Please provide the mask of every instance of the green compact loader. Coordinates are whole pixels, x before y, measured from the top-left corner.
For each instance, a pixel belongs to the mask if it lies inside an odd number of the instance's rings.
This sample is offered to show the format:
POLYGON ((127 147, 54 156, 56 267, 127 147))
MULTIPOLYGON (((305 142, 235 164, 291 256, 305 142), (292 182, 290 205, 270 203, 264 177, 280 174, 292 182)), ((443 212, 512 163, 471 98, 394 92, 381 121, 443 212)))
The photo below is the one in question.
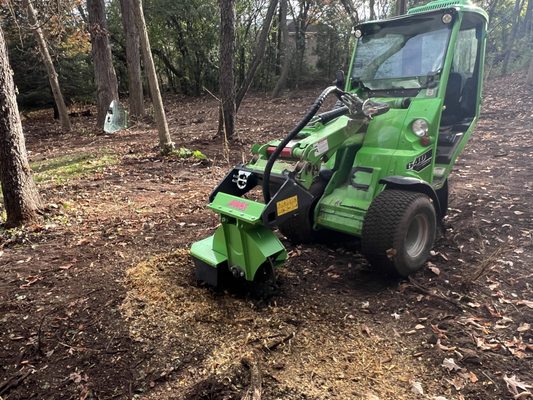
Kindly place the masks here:
POLYGON ((253 146, 251 161, 234 167, 209 197, 209 207, 221 216, 221 223, 213 235, 192 244, 191 253, 195 261, 197 279, 218 287, 225 278, 259 282, 272 280, 276 268, 287 260, 287 251, 272 229, 276 228, 293 243, 314 242, 334 231, 360 238, 362 252, 371 264, 404 277, 421 268, 427 260, 436 235, 437 223, 446 215, 448 196, 448 177, 458 156, 468 140, 479 117, 488 14, 467 0, 440 0, 410 9, 406 15, 383 20, 362 23, 354 28, 356 46, 347 78, 339 71, 336 84, 324 90, 297 126, 283 139, 253 146), (333 94, 338 100, 334 108, 322 113, 317 113, 325 99, 333 94), (261 196, 254 195, 256 186, 262 191, 261 196))

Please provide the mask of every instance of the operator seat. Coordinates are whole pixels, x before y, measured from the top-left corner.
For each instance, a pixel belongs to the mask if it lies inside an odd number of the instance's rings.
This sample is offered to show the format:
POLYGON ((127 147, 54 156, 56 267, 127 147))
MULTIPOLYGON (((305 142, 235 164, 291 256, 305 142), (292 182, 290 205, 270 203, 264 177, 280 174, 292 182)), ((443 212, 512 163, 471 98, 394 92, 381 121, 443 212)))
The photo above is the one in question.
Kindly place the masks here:
POLYGON ((475 116, 477 100, 477 94, 476 81, 474 77, 471 77, 466 79, 462 93, 460 105, 461 105, 461 113, 463 118, 467 118, 471 119, 475 116))
POLYGON ((448 79, 448 82, 444 99, 444 104, 445 108, 442 113, 441 122, 441 128, 443 127, 452 125, 462 119, 461 94, 462 94, 463 78, 461 74, 456 72, 451 72, 448 79))

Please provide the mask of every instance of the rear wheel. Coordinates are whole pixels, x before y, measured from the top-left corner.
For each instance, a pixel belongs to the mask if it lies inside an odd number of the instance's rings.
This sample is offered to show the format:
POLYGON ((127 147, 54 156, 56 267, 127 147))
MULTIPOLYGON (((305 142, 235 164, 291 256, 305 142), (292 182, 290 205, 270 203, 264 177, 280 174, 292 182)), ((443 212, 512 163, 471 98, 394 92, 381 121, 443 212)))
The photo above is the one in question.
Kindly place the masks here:
POLYGON ((389 272, 405 277, 421 268, 428 257, 435 239, 436 229, 436 213, 430 198, 425 194, 400 190, 385 190, 376 197, 369 208, 363 224, 362 241, 362 252, 373 266, 383 268, 389 272))

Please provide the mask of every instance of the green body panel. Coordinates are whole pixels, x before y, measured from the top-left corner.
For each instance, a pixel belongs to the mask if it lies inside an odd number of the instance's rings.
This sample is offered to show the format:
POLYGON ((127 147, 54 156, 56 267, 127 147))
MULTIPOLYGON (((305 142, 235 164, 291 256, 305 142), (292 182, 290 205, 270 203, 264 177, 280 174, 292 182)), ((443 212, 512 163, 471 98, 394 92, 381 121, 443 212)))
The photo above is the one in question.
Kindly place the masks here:
POLYGON ((245 198, 237 197, 221 192, 217 194, 214 200, 208 207, 220 214, 236 218, 244 223, 253 224, 261 224, 261 215, 265 208, 265 205, 245 198))
POLYGON ((327 189, 327 195, 322 198, 315 211, 316 227, 328 228, 357 236, 361 235, 363 221, 367 210, 374 198, 383 189, 383 185, 379 183, 380 179, 395 175, 413 177, 430 183, 433 177, 432 172, 433 168, 431 163, 420 171, 408 170, 408 163, 430 150, 434 152, 438 133, 438 121, 442 104, 442 99, 423 96, 419 96, 412 101, 408 110, 392 109, 384 115, 378 116, 369 122, 362 146, 354 155, 354 159, 343 161, 351 167, 338 177, 331 185, 335 186, 335 190, 327 189), (418 118, 423 118, 434 122, 429 124, 429 131, 430 141, 428 146, 420 145, 420 139, 410 130, 410 123, 418 118), (353 175, 348 174, 356 167, 371 168, 372 172, 364 172, 360 171, 353 175), (361 185, 369 187, 362 189, 357 189, 361 185))
POLYGON ((249 281, 253 281, 257 271, 263 265, 275 267, 283 263, 287 257, 286 250, 274 232, 263 225, 260 217, 266 205, 220 192, 216 196, 214 200, 208 207, 221 214, 221 224, 212 236, 194 243, 191 247, 191 255, 209 265, 216 268, 224 264, 235 274, 236 273, 249 281))

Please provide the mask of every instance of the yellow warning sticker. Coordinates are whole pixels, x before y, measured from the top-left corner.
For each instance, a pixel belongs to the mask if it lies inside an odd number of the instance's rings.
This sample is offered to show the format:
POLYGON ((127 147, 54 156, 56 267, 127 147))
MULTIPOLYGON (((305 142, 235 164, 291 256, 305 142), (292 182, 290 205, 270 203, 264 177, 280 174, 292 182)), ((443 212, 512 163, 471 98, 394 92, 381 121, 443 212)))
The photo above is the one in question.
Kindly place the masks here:
POLYGON ((276 203, 277 209, 277 215, 280 216, 288 213, 297 209, 298 209, 298 199, 297 194, 293 196, 288 198, 280 201, 276 203))

